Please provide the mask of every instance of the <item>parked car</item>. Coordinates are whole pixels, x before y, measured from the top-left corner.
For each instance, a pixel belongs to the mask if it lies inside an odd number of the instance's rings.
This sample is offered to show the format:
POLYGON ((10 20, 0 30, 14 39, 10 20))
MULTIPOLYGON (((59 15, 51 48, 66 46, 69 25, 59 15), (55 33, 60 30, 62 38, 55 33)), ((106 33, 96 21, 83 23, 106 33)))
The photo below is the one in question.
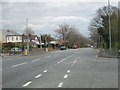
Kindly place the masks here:
POLYGON ((23 49, 16 47, 10 49, 10 54, 19 54, 23 51, 21 50, 23 49))
POLYGON ((66 50, 66 46, 65 45, 61 45, 60 48, 60 50, 66 50))

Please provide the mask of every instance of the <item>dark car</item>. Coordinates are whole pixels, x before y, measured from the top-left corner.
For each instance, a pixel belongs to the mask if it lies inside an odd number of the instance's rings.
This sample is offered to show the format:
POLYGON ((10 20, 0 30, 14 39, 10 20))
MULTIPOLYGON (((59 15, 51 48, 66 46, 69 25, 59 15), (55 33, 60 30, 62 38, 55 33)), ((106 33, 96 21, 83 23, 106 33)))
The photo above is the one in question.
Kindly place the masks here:
POLYGON ((66 46, 65 45, 61 45, 60 48, 60 50, 66 50, 66 46))

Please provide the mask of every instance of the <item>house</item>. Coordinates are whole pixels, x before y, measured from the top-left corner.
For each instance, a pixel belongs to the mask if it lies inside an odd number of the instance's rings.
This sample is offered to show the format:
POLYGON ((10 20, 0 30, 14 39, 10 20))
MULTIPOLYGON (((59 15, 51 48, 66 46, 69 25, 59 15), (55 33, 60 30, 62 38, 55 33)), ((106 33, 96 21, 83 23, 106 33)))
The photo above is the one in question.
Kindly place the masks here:
POLYGON ((31 46, 36 47, 40 44, 39 41, 38 36, 36 35, 30 35, 32 34, 27 35, 23 34, 24 35, 7 35, 6 38, 6 43, 10 43, 8 42, 15 43, 25 43, 29 42, 31 46))
POLYGON ((28 42, 34 47, 38 47, 36 46, 40 45, 39 39, 37 35, 30 35, 32 34, 27 35, 23 34, 22 37, 22 41, 24 42, 28 42))
POLYGON ((22 35, 7 35, 6 38, 6 42, 9 43, 10 42, 15 43, 22 42, 22 35))
POLYGON ((12 30, 7 29, 3 29, 1 30, 2 32, 1 31, 2 36, 1 34, 2 39, 2 43, 6 43, 7 41, 6 36, 9 35, 20 35, 20 34, 12 30))
POLYGON ((61 40, 58 40, 58 44, 61 45, 65 45, 65 41, 63 39, 59 39, 61 40))

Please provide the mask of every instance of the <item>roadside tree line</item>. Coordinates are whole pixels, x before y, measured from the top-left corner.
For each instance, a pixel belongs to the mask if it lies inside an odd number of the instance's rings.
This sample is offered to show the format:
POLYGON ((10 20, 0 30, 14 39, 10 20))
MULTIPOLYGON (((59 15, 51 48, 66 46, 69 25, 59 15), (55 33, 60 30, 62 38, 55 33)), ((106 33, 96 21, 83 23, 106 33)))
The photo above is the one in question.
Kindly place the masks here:
POLYGON ((120 9, 116 8, 118 7, 112 6, 105 6, 101 8, 100 8, 96 11, 96 15, 91 21, 89 27, 89 29, 91 37, 90 37, 94 45, 96 42, 97 46, 97 47, 101 47, 107 49, 111 48, 109 46, 110 43, 109 38, 109 16, 110 14, 110 19, 111 35, 111 43, 112 49, 118 49, 116 48, 120 47, 120 42, 119 40, 120 38, 118 38, 120 35, 119 31, 120 27, 119 29, 120 25, 120 9))

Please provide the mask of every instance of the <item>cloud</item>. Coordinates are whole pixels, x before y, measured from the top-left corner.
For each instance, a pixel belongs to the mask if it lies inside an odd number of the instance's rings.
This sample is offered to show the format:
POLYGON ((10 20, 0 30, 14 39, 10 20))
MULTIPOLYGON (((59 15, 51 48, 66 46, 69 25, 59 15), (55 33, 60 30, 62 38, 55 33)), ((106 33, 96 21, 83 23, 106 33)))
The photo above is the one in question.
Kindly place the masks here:
MULTIPOLYGON (((88 36, 88 31, 87 29, 90 21, 93 16, 94 18, 95 13, 97 9, 104 6, 105 5, 107 5, 107 2, 80 2, 80 0, 76 1, 70 0, 51 0, 53 1, 48 0, 42 1, 38 3, 39 2, 35 2, 37 0, 34 0, 34 2, 9 2, 5 2, 6 0, 4 2, 2 6, 2 11, 3 9, 2 16, 3 16, 1 20, 0 18, 0 23, 4 22, 3 23, 5 28, 7 28, 11 29, 16 30, 22 33, 25 28, 26 22, 27 17, 29 20, 29 24, 36 33, 36 34, 45 33, 54 33, 54 29, 58 27, 58 25, 65 23, 67 24, 74 25, 79 28, 77 29, 86 36, 88 36)), ((116 4, 117 3, 113 4, 116 5, 116 4)), ((28 0, 24 0, 26 1, 28 0)), ((83 0, 85 1, 87 0, 83 0)))
MULTIPOLYGON (((88 2, 88 0, 2 0, 2 2, 88 2)), ((89 0, 89 2, 106 2, 106 0, 89 0)), ((113 2, 118 2, 120 0, 110 0, 113 2)))

